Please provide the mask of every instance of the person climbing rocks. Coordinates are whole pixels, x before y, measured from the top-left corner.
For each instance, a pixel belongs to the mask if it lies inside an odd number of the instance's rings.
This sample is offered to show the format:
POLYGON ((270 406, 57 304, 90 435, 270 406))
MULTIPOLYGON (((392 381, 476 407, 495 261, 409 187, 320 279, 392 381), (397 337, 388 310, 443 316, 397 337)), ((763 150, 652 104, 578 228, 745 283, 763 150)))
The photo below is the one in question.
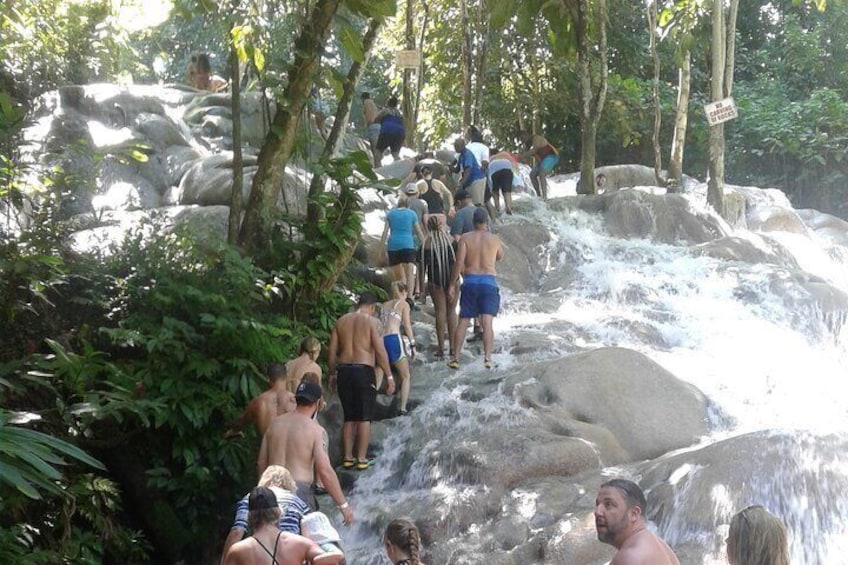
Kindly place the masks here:
POLYGON ((559 154, 557 149, 544 137, 540 135, 535 135, 532 139, 532 147, 530 152, 535 162, 531 171, 530 177, 537 195, 544 200, 547 200, 547 177, 553 170, 559 159, 559 154))
POLYGON ((392 298, 381 305, 380 316, 383 333, 383 340, 388 357, 388 361, 398 377, 399 414, 403 416, 408 413, 407 405, 411 386, 411 374, 409 364, 409 359, 415 359, 416 352, 415 348, 416 344, 412 330, 408 298, 407 285, 401 281, 395 281, 391 284, 392 298))
POLYGON ((406 136, 406 132, 403 118, 398 107, 399 103, 398 98, 394 96, 388 99, 386 107, 379 112, 375 117, 375 121, 380 124, 380 133, 378 137, 375 155, 375 165, 379 167, 386 149, 390 149, 394 161, 400 158, 399 154, 404 142, 406 136))
POLYGON ((195 53, 191 57, 186 70, 186 77, 187 83, 195 89, 213 92, 219 92, 226 89, 228 85, 227 81, 223 78, 212 73, 210 59, 208 53, 195 53))

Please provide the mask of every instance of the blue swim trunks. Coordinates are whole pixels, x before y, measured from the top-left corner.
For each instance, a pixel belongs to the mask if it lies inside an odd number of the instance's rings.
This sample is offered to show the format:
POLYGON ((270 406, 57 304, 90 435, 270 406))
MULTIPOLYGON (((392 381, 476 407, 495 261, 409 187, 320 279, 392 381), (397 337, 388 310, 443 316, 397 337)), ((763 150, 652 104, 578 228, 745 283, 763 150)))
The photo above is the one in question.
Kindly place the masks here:
POLYGON ((388 334, 383 337, 384 343, 388 356, 390 365, 402 360, 405 356, 403 346, 401 342, 401 338, 399 334, 388 334))
POLYGON ((536 164, 532 169, 532 172, 537 173, 537 175, 540 170, 540 166, 544 170, 546 174, 551 173, 554 167, 559 161, 559 156, 555 154, 551 154, 543 158, 541 162, 536 164))
POLYGON ((464 275, 464 280, 461 287, 460 306, 459 318, 473 318, 479 315, 487 315, 496 316, 499 310, 500 304, 499 288, 493 275, 464 275))

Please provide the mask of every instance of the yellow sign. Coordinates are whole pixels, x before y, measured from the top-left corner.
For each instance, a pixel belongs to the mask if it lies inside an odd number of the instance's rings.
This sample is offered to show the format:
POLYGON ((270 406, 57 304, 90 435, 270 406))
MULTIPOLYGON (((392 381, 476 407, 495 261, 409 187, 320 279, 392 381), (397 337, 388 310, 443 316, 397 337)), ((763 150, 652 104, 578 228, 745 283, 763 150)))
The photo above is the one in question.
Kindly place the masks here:
POLYGON ((402 69, 416 69, 420 67, 421 57, 419 50, 400 50, 396 52, 396 67, 402 69))

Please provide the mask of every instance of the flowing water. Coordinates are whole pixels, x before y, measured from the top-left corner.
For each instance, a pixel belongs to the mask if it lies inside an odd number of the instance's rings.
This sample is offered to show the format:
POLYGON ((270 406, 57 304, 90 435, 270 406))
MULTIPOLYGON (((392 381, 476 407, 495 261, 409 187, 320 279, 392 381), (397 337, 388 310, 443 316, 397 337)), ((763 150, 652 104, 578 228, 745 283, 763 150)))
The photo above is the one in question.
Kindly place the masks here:
MULTIPOLYGON (((792 438, 801 447, 788 455, 813 478, 799 485, 799 476, 773 477, 757 494, 760 503, 786 514, 794 564, 847 562, 848 538, 840 505, 821 498, 846 496, 843 489, 848 481, 848 456, 841 452, 848 429, 848 403, 843 392, 848 363, 848 331, 844 313, 823 312, 786 269, 770 265, 727 261, 695 254, 689 247, 660 244, 642 239, 621 239, 608 236, 601 217, 581 212, 552 212, 540 202, 521 196, 523 219, 548 228, 552 238, 540 256, 546 270, 538 288, 519 293, 502 289, 502 311, 495 322, 497 372, 513 371, 522 364, 612 345, 638 350, 705 394, 714 406, 710 437, 703 438, 701 447, 744 434, 766 430, 792 438), (516 357, 498 346, 540 331, 546 343, 535 355, 516 357), (819 437, 835 433, 832 458, 805 446, 806 439, 819 437)), ((534 419, 532 411, 521 407, 488 377, 491 387, 472 384, 482 374, 479 357, 456 373, 444 374, 442 385, 407 418, 392 421, 375 468, 360 477, 351 496, 359 517, 358 525, 343 530, 344 543, 353 563, 386 563, 380 540, 381 531, 392 516, 409 515, 435 527, 423 537, 450 541, 448 545, 477 547, 476 557, 455 562, 485 562, 485 531, 493 523, 469 510, 488 490, 485 477, 471 476, 455 446, 475 443, 483 429, 496 425, 504 435, 534 419)), ((806 272, 848 292, 848 252, 813 236, 776 232, 769 234, 787 248, 806 272)), ((655 526, 673 544, 687 542, 702 547, 697 563, 723 563, 723 547, 717 539, 726 535, 726 527, 707 532, 671 515, 655 526)), ((534 532, 538 501, 550 493, 515 490, 502 510, 520 516, 534 532)), ((701 510, 732 516, 732 498, 717 487, 711 494, 713 507, 701 510)), ((576 522, 562 520, 545 526, 566 535, 576 522)), ((445 373, 440 364, 426 363, 415 368, 418 373, 445 373)), ((573 182, 561 182, 553 187, 553 195, 573 193, 573 182)), ((686 505, 686 488, 676 486, 675 503, 686 505)), ((443 552, 434 562, 462 553, 443 552)), ((755 237, 743 229, 733 235, 755 237)), ((694 471, 683 465, 680 476, 694 471)), ((418 324, 415 331, 426 332, 428 327, 418 324)))

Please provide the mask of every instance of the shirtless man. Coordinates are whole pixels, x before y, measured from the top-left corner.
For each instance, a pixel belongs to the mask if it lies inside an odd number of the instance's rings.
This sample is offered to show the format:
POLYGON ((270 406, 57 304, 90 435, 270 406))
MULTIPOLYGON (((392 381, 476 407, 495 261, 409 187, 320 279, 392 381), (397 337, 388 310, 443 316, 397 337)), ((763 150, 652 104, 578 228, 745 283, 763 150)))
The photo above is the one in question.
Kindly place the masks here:
MULTIPOLYGON (((377 141, 380 133, 381 127, 380 123, 375 121, 379 110, 376 104, 368 92, 363 92, 361 96, 363 117, 367 132, 367 139, 371 147, 372 155, 376 154, 377 141)), ((379 166, 375 156, 375 166, 379 166)))
POLYGON ((394 394, 395 385, 383 340, 380 321, 373 316, 377 300, 371 292, 365 292, 360 297, 355 310, 338 318, 331 335, 328 356, 329 382, 331 389, 337 388, 344 414, 343 435, 344 468, 367 469, 370 464, 367 454, 376 395, 381 383, 376 382, 374 365, 376 360, 379 367, 387 377, 387 394, 394 394), (354 459, 354 448, 356 448, 356 459, 354 459))
POLYGON ((280 513, 275 494, 266 487, 258 486, 252 490, 249 496, 248 524, 253 532, 252 536, 234 544, 224 556, 223 565, 254 565, 272 563, 279 565, 301 565, 305 562, 310 564, 333 565, 340 562, 345 556, 340 552, 327 553, 313 541, 305 537, 280 530, 277 525, 280 513))
POLYGON ((646 499, 640 487, 634 482, 623 479, 613 479, 602 484, 596 498, 594 514, 598 540, 611 545, 618 550, 610 565, 679 565, 679 561, 671 549, 664 541, 648 530, 643 513, 646 506, 646 499))
POLYGON ((321 344, 314 336, 308 336, 301 341, 298 357, 287 362, 285 367, 286 375, 286 388, 293 393, 301 381, 303 376, 308 372, 315 373, 320 377, 322 376, 322 369, 316 362, 321 350, 321 344))
POLYGON ((478 315, 483 328, 484 364, 485 368, 492 368, 493 334, 493 318, 498 312, 500 305, 499 291, 495 277, 495 263, 503 258, 503 246, 500 239, 488 231, 488 214, 484 208, 476 208, 473 219, 474 231, 463 234, 460 238, 450 284, 447 292, 449 301, 454 298, 459 277, 463 275, 463 283, 461 289, 459 322, 453 337, 453 345, 454 357, 448 362, 448 366, 455 369, 459 367, 458 359, 470 321, 478 315))
POLYGON ((313 382, 304 382, 299 385, 295 394, 297 406, 294 411, 275 418, 272 422, 263 438, 257 464, 257 471, 260 477, 268 465, 279 465, 288 468, 297 483, 296 494, 314 510, 318 509, 317 501, 311 487, 317 475, 342 514, 346 525, 353 521, 353 512, 345 498, 335 472, 323 447, 324 433, 322 426, 313 419, 319 408, 323 393, 321 386, 313 382))
POLYGON ((280 363, 273 363, 268 365, 266 372, 269 382, 269 389, 252 399, 242 415, 224 435, 228 438, 240 434, 242 429, 251 422, 255 423, 259 437, 263 436, 273 418, 295 409, 295 398, 293 392, 286 389, 286 369, 280 363))

